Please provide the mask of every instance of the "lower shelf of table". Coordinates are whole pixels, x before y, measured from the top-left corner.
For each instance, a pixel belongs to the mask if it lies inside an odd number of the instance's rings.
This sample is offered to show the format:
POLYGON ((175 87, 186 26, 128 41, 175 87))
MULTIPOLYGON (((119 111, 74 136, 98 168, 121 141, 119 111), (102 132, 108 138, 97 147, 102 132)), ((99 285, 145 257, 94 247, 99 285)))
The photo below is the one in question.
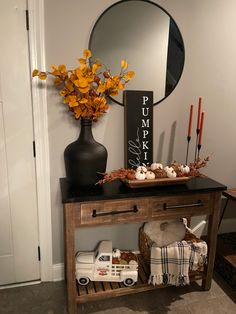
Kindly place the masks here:
MULTIPOLYGON (((164 288, 168 286, 166 285, 155 286, 148 284, 149 274, 149 270, 147 266, 141 256, 142 255, 138 255, 139 265, 139 269, 138 282, 134 286, 130 287, 126 287, 123 283, 113 282, 91 282, 86 286, 82 286, 77 283, 77 290, 78 294, 76 298, 76 303, 82 303, 86 302, 105 298, 109 297, 113 297, 142 292, 152 290, 159 288, 164 288)), ((192 272, 190 275, 190 281, 195 281, 199 279, 203 279, 203 272, 192 272)))

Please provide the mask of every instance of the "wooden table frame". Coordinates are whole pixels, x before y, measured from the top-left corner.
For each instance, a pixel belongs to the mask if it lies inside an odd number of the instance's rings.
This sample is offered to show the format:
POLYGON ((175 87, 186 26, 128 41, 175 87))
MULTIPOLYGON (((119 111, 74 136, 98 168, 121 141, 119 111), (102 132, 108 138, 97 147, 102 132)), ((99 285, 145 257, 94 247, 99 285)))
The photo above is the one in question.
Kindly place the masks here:
MULTIPOLYGON (((159 220, 186 217, 189 223, 192 216, 207 215, 208 219, 207 241, 208 247, 208 262, 204 270, 203 275, 194 277, 193 280, 202 278, 202 286, 203 290, 210 290, 213 271, 216 247, 218 226, 221 203, 221 193, 224 188, 221 184, 221 189, 205 191, 203 190, 199 193, 189 191, 185 193, 164 195, 164 197, 159 195, 155 196, 142 194, 141 198, 138 197, 133 199, 138 201, 143 198, 147 207, 147 211, 143 217, 135 217, 134 214, 130 214, 129 218, 124 217, 126 223, 130 223, 153 220, 159 220), (161 203, 164 201, 172 203, 176 200, 177 206, 170 206, 171 210, 154 210, 153 204, 159 204, 159 198, 161 203), (203 199, 203 206, 196 206, 191 201, 191 197, 196 204, 196 199, 203 199), (180 206, 185 198, 189 199, 190 205, 186 205, 180 206)), ((96 204, 103 204, 102 212, 112 201, 115 207, 116 202, 119 204, 128 201, 130 205, 130 196, 122 197, 122 200, 114 198, 108 200, 101 198, 95 202, 92 200, 79 201, 75 199, 68 201, 64 199, 64 227, 65 249, 65 271, 67 288, 68 314, 77 314, 77 303, 85 302, 91 300, 102 298, 109 296, 118 296, 126 294, 133 293, 155 289, 152 285, 145 284, 135 287, 125 287, 103 293, 94 294, 88 295, 84 297, 78 296, 78 292, 75 275, 75 232, 77 227, 91 227, 102 224, 101 221, 97 223, 87 221, 87 214, 83 215, 83 205, 90 206, 91 212, 96 204)), ((125 223, 121 220, 112 217, 111 221, 103 223, 108 225, 125 223)))

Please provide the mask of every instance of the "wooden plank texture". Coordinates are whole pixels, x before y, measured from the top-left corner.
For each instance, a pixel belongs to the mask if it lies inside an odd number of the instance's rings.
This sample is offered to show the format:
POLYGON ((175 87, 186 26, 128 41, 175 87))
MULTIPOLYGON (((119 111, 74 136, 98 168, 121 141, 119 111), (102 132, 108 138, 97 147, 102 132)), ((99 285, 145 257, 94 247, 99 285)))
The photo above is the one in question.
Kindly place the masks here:
POLYGON ((209 250, 208 259, 208 263, 203 272, 199 272, 191 273, 190 278, 191 281, 202 279, 202 286, 204 290, 210 289, 214 263, 220 209, 221 191, 207 191, 205 192, 169 193, 157 196, 153 195, 149 195, 135 198, 134 196, 121 199, 114 198, 108 199, 103 199, 92 202, 88 201, 79 203, 78 202, 64 203, 64 225, 65 247, 65 258, 68 304, 68 314, 77 314, 77 303, 81 303, 89 301, 135 293, 166 287, 166 285, 156 286, 148 284, 149 273, 150 273, 149 267, 139 255, 139 274, 138 281, 133 287, 127 287, 122 283, 100 282, 91 282, 86 286, 81 286, 76 283, 75 274, 75 235, 76 227, 83 227, 100 225, 126 223, 143 222, 151 220, 159 220, 183 217, 187 217, 189 223, 190 217, 205 214, 209 216, 207 238, 207 242, 209 250), (136 205, 139 212, 126 212, 126 210, 132 209, 136 205), (97 214, 106 214, 98 216, 94 219, 92 216, 94 208, 97 214))
POLYGON ((126 179, 122 180, 128 187, 133 188, 139 188, 156 186, 167 185, 183 184, 190 180, 190 177, 178 177, 174 178, 163 178, 148 180, 130 180, 126 179))
POLYGON ((214 206, 213 211, 211 215, 209 215, 208 224, 207 240, 208 248, 208 262, 205 268, 205 278, 202 283, 202 288, 205 290, 209 290, 211 287, 211 283, 213 274, 214 264, 216 249, 217 240, 218 224, 220 215, 221 193, 217 192, 213 194, 214 200, 214 206))

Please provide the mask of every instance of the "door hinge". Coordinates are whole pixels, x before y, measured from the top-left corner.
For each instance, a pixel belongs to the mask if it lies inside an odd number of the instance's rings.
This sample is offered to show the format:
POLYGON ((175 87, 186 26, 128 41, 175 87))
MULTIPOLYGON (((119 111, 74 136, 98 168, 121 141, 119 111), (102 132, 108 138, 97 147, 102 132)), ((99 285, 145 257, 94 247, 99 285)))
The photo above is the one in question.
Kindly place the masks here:
POLYGON ((41 257, 40 246, 38 246, 38 261, 42 260, 41 259, 41 257))
POLYGON ((33 156, 36 157, 36 150, 35 141, 33 141, 33 156))
POLYGON ((26 29, 28 32, 29 28, 29 11, 27 10, 25 10, 26 18, 26 29))

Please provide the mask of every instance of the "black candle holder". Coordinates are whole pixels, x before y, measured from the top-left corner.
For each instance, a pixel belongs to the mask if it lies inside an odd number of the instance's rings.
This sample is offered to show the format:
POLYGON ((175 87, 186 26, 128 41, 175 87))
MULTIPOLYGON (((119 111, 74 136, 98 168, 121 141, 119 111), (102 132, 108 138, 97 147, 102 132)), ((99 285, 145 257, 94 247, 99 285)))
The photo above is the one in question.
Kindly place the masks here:
POLYGON ((197 161, 199 161, 200 154, 201 146, 203 145, 199 144, 197 146, 197 161))
POLYGON ((188 164, 188 160, 189 146, 191 140, 191 136, 187 136, 187 144, 186 159, 185 164, 187 165, 188 164))
POLYGON ((198 161, 197 160, 197 158, 199 158, 199 153, 200 149, 198 149, 198 141, 199 137, 200 129, 196 129, 196 140, 195 149, 194 162, 198 161), (198 153, 198 156, 197 155, 198 153))

